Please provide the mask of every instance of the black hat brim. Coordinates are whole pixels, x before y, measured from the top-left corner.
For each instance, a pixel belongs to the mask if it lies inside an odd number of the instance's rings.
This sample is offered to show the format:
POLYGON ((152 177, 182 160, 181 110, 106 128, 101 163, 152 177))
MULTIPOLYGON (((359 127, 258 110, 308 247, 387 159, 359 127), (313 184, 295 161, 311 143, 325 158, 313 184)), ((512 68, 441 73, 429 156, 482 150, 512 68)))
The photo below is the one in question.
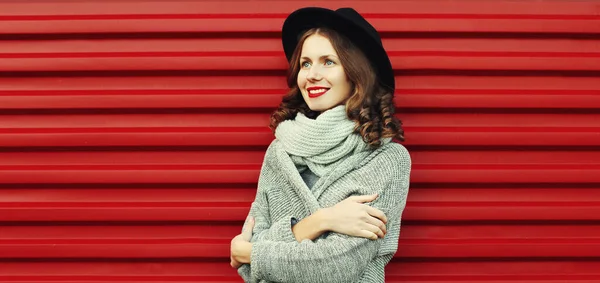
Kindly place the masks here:
POLYGON ((290 14, 284 23, 282 30, 282 40, 284 51, 289 62, 297 45, 301 35, 306 31, 313 28, 323 27, 331 29, 336 31, 350 39, 365 55, 372 63, 378 74, 381 83, 392 90, 395 88, 395 82, 392 65, 386 52, 381 43, 375 39, 365 30, 350 20, 343 17, 332 10, 316 7, 309 7, 297 10, 290 14))

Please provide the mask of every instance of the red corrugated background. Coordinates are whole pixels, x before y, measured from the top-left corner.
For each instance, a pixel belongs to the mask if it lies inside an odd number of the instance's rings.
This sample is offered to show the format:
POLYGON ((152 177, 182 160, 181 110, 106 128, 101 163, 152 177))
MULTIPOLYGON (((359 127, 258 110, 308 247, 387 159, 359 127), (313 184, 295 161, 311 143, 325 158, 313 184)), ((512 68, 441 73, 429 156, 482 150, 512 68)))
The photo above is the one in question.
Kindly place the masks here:
POLYGON ((351 6, 363 13, 381 32, 397 73, 397 111, 405 123, 408 148, 413 158, 412 184, 397 255, 387 269, 388 282, 527 282, 600 282, 600 2, 596 1, 266 1, 1 1, 0 6, 0 265, 0 282, 39 282, 241 282, 228 262, 229 240, 236 235, 252 201, 263 153, 272 137, 267 127, 269 115, 285 91, 285 61, 278 32, 286 15, 298 7, 313 5, 332 7, 351 6))

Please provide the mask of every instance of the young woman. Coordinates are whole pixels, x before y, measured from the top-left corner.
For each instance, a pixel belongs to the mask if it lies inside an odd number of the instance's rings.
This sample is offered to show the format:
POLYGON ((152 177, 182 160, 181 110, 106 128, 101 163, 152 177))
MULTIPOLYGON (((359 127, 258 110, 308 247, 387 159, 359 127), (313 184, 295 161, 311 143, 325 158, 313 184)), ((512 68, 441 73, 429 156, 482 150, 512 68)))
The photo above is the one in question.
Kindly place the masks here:
POLYGON ((321 8, 303 8, 292 13, 285 21, 282 32, 283 46, 290 65, 288 76, 289 93, 284 97, 277 111, 272 114, 270 126, 276 137, 267 150, 259 178, 257 194, 242 233, 231 241, 231 264, 247 282, 384 282, 384 268, 396 251, 400 228, 400 219, 407 199, 411 162, 409 154, 402 145, 392 142, 393 138, 404 140, 401 124, 394 116, 393 92, 395 87, 392 67, 376 30, 356 10, 344 8, 334 11, 321 8))

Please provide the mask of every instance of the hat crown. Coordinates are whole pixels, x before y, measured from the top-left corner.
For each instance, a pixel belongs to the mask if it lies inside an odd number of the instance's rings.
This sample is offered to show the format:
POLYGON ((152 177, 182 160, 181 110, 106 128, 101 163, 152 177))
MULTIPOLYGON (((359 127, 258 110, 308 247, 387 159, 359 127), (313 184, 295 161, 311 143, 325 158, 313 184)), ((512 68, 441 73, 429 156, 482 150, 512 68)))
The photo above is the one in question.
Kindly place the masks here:
POLYGON ((347 7, 343 7, 345 8, 340 8, 334 11, 340 16, 345 18, 350 21, 367 31, 370 36, 374 39, 380 44, 382 44, 381 38, 379 34, 375 28, 361 15, 354 9, 347 7))

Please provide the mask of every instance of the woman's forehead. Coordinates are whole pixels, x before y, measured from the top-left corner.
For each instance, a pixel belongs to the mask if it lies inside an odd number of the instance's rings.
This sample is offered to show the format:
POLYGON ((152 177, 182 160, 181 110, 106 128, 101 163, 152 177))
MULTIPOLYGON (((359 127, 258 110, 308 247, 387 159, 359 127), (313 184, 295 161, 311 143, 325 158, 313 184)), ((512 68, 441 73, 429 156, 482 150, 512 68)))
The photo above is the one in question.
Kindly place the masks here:
POLYGON ((314 34, 305 39, 302 48, 301 57, 308 57, 317 58, 330 55, 337 56, 337 53, 333 47, 333 46, 329 39, 319 34, 314 34))

